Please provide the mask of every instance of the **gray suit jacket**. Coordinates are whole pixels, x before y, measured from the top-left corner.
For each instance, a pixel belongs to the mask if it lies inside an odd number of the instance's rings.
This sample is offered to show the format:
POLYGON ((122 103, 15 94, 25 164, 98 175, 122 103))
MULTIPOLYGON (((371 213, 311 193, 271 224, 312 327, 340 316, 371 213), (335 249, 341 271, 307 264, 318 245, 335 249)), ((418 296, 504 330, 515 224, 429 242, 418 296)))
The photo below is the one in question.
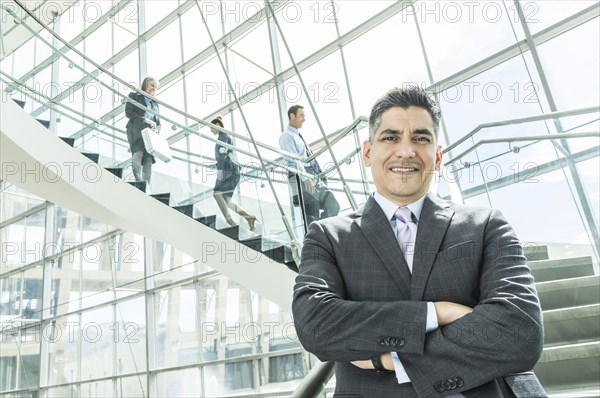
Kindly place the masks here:
POLYGON ((322 360, 336 361, 336 397, 414 397, 479 396, 489 398, 515 395, 519 397, 545 397, 544 390, 531 370, 541 355, 543 344, 543 328, 540 307, 532 276, 521 246, 512 228, 498 211, 465 207, 426 197, 419 221, 411 276, 389 222, 377 202, 371 197, 363 208, 349 215, 326 219, 312 224, 305 238, 300 269, 294 290, 293 312, 297 333, 304 347, 322 360), (450 301, 474 307, 474 311, 451 324, 425 334, 427 301, 450 301), (399 385, 394 374, 360 369, 352 365, 349 361, 369 359, 392 350, 397 352, 412 383, 399 385))

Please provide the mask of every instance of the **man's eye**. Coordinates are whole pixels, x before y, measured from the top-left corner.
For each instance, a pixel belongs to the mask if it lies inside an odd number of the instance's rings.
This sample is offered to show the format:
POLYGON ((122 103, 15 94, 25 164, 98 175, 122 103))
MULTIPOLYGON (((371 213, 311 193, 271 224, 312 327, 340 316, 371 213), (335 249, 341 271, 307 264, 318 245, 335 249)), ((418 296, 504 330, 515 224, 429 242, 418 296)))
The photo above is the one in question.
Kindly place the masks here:
POLYGON ((394 136, 384 136, 383 138, 382 136, 382 141, 392 141, 396 140, 396 137, 394 136))
POLYGON ((415 137, 416 142, 417 141, 424 142, 430 142, 430 139, 428 137, 422 136, 418 136, 420 137, 415 137))

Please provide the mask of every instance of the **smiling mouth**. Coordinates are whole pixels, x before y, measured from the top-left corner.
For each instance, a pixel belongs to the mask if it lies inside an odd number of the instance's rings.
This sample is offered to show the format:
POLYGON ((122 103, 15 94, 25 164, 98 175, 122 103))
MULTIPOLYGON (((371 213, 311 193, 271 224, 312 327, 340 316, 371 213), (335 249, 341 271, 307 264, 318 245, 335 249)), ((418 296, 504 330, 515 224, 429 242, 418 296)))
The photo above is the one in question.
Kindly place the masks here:
POLYGON ((389 168, 389 170, 395 173, 411 173, 418 172, 419 170, 419 168, 414 166, 405 166, 401 167, 393 167, 389 168))

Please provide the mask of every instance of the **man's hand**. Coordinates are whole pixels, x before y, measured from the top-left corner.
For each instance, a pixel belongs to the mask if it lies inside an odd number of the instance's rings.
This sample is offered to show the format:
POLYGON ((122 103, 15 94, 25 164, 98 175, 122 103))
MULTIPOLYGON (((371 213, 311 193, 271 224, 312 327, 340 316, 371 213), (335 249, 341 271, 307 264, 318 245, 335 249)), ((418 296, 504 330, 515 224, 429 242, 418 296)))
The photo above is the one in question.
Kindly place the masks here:
POLYGON ((451 302, 443 301, 438 302, 433 302, 435 307, 439 326, 444 326, 449 324, 461 318, 465 315, 469 313, 473 312, 473 308, 459 304, 451 302))
MULTIPOLYGON (((395 370, 393 363, 392 356, 391 358, 391 353, 385 353, 380 356, 381 363, 385 368, 386 370, 393 371, 395 370)), ((375 369, 373 365, 371 360, 359 360, 350 362, 355 366, 356 366, 362 369, 373 370, 375 369)))
POLYGON ((313 181, 314 180, 308 179, 304 181, 306 191, 310 194, 314 194, 315 190, 315 185, 313 181))

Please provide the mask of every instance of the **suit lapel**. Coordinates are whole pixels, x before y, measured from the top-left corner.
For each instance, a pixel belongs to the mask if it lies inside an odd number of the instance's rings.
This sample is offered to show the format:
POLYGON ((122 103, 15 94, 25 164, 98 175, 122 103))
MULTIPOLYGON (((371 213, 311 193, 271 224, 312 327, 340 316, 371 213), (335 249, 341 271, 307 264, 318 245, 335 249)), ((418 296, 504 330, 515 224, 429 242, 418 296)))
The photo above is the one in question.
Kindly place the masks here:
POLYGON ((440 246, 442 242, 454 213, 444 201, 436 198, 430 198, 429 196, 425 199, 418 225, 414 256, 410 299, 420 301, 422 300, 427 281, 440 246))
POLYGON ((373 197, 370 197, 363 208, 362 213, 357 213, 358 218, 354 221, 361 229, 367 241, 373 248, 387 269, 405 297, 408 298, 411 287, 411 276, 397 240, 391 227, 390 221, 386 219, 385 215, 382 210, 373 197))

